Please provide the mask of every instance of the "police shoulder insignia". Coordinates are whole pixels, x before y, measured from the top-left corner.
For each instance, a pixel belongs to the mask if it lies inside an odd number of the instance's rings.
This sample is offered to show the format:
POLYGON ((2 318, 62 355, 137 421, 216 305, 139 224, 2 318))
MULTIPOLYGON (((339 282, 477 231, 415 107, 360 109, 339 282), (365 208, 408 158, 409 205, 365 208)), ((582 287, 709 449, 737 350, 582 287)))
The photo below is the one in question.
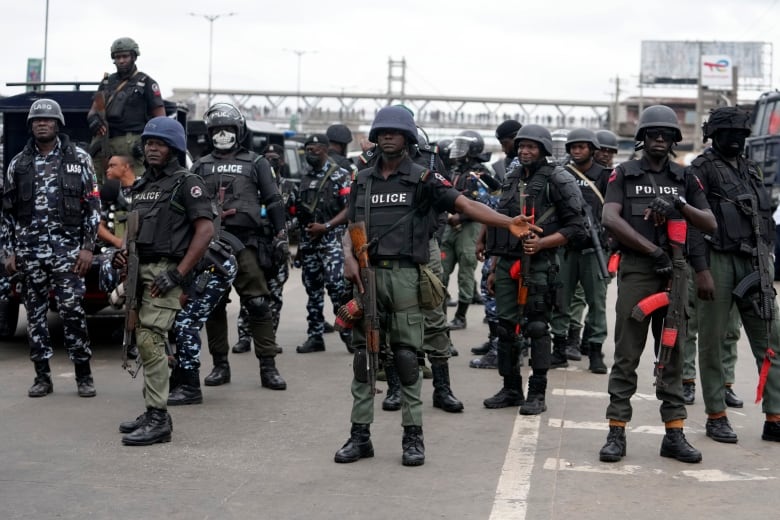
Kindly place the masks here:
POLYGON ((613 169, 608 179, 609 184, 610 183, 613 182, 616 178, 617 174, 617 170, 615 169, 613 169))
POLYGON ((448 179, 437 172, 434 172, 434 177, 445 186, 447 187, 451 187, 452 185, 448 179))
POLYGON ((190 194, 193 198, 200 198, 203 194, 201 187, 196 185, 191 187, 190 194))

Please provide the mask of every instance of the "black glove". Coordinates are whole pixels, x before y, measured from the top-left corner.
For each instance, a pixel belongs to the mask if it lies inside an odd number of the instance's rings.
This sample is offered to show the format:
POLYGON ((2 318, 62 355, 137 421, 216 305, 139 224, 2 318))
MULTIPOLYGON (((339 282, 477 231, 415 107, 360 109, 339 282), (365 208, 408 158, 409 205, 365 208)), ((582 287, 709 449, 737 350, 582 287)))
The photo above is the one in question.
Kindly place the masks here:
POLYGON ((673 269, 673 265, 670 257, 659 247, 650 255, 655 261, 654 269, 657 274, 666 275, 671 274, 673 269))
POLYGON ((648 208, 654 212, 665 217, 670 217, 676 208, 678 204, 676 196, 666 194, 658 196, 649 204, 648 208))
POLYGON ((133 144, 131 151, 132 154, 135 159, 143 159, 144 157, 144 150, 143 146, 140 142, 136 142, 138 143, 133 144))
POLYGON ((88 125, 90 132, 95 136, 100 129, 105 124, 103 120, 98 114, 93 114, 88 117, 88 125))
POLYGON ((286 236, 282 237, 276 236, 272 241, 274 264, 280 266, 288 262, 290 254, 289 251, 289 244, 288 240, 286 236))
POLYGON ((152 287, 156 289, 162 296, 172 289, 180 285, 183 279, 183 277, 176 268, 172 268, 160 274, 153 280, 152 287))

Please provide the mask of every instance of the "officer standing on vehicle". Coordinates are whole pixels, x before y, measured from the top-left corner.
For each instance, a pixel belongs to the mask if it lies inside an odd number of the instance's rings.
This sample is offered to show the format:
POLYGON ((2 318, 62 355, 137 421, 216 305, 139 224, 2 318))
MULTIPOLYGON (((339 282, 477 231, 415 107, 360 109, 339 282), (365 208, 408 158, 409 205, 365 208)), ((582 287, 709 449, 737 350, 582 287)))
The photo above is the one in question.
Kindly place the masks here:
MULTIPOLYGON (((648 327, 652 324, 657 353, 661 341, 660 332, 665 309, 655 312, 647 319, 639 321, 631 317, 633 309, 644 297, 666 290, 673 270, 666 220, 683 218, 704 232, 711 233, 717 226, 698 180, 668 158, 674 145, 683 139, 674 110, 664 105, 652 105, 641 113, 635 139, 644 150, 642 158, 621 163, 611 174, 608 183, 602 219, 604 225, 617 241, 622 254, 618 277, 618 294, 616 306, 615 345, 614 363, 609 378, 610 403, 606 413, 609 423, 609 435, 599 454, 601 462, 618 462, 626 455, 625 425, 632 419, 631 397, 637 390, 637 368, 647 339, 648 327)), ((673 458, 683 462, 695 463, 702 461, 701 453, 688 443, 683 432, 683 424, 687 414, 683 400, 681 374, 682 356, 678 348, 673 348, 669 362, 664 365, 656 391, 656 398, 661 401, 660 412, 666 428, 660 451, 661 456, 673 458)))
MULTIPOLYGON (((408 146, 417 142, 417 132, 412 115, 401 106, 384 107, 378 112, 369 134, 369 139, 378 144, 381 156, 376 165, 359 173, 351 188, 349 208, 349 222, 365 222, 368 241, 372 244, 368 251, 371 265, 376 268, 376 300, 381 332, 393 354, 392 358, 402 383, 403 465, 414 466, 423 464, 425 459, 422 426, 421 379, 416 353, 423 346, 424 324, 419 295, 420 265, 428 262, 431 227, 430 211, 462 211, 472 219, 495 226, 511 227, 518 236, 527 233, 528 227, 524 218, 512 219, 498 214, 489 208, 460 195, 440 173, 433 173, 413 163, 408 154, 408 146)), ((335 455, 335 462, 346 463, 373 456, 373 448, 370 438, 370 424, 373 420, 373 394, 367 369, 366 337, 362 326, 353 328, 355 352, 353 364, 351 434, 349 439, 335 455)), ((345 277, 353 283, 358 293, 364 293, 349 234, 344 234, 345 277)))
POLYGON ((572 318, 570 307, 576 287, 581 283, 588 308, 586 327, 589 331, 587 350, 589 354, 589 370, 594 373, 607 374, 607 368, 603 361, 602 345, 607 336, 606 303, 607 279, 603 278, 596 255, 600 253, 605 261, 606 234, 601 224, 601 214, 609 172, 600 164, 594 160, 594 154, 601 146, 592 130, 581 128, 568 132, 565 148, 570 161, 564 166, 574 177, 585 201, 586 223, 589 232, 583 240, 571 244, 560 258, 560 281, 562 285, 562 308, 553 313, 552 323, 553 347, 551 367, 555 368, 568 366, 568 359, 577 360, 581 358, 578 344, 569 342, 572 318), (594 243, 590 231, 591 227, 595 228, 599 243, 594 243))
POLYGON ((519 413, 525 415, 538 415, 546 410, 547 373, 550 367, 550 341, 549 324, 560 284, 558 277, 558 248, 581 239, 585 232, 582 210, 584 202, 573 177, 562 168, 549 162, 548 157, 552 156, 552 139, 549 131, 537 124, 524 125, 514 137, 520 166, 511 171, 504 180, 497 211, 508 216, 528 215, 540 229, 521 242, 500 229, 487 228, 486 253, 493 256, 492 272, 488 280, 488 288, 495 293, 499 323, 497 329, 498 370, 503 379, 503 389, 482 403, 488 408, 520 406, 519 413), (532 374, 529 378, 527 398, 523 394, 520 348, 522 339, 530 343, 532 374), (526 290, 528 296, 521 301, 519 295, 526 290))
POLYGON ((114 41, 111 46, 111 57, 116 67, 116 72, 109 75, 107 72, 99 85, 87 118, 89 128, 94 137, 91 147, 98 177, 102 183, 106 165, 102 159, 115 155, 125 155, 133 158, 133 169, 139 178, 144 172, 144 152, 141 142, 141 134, 147 121, 154 117, 166 115, 160 89, 155 80, 137 69, 136 61, 140 53, 138 44, 130 37, 122 37, 114 41), (102 150, 101 146, 107 136, 109 150, 102 150))
MULTIPOLYGON (((458 266, 458 303, 455 315, 449 325, 451 330, 466 329, 466 312, 474 297, 475 283, 475 269, 477 264, 476 243, 481 227, 478 222, 470 221, 467 215, 454 214, 449 216, 441 245, 445 287, 448 286, 449 277, 458 266)), ((469 198, 476 201, 481 198, 481 193, 494 191, 500 187, 500 183, 494 180, 483 163, 489 159, 489 154, 484 154, 484 140, 476 131, 465 130, 456 136, 449 148, 449 158, 455 163, 451 172, 453 187, 469 198)))
POLYGON ((726 381, 724 375, 723 350, 731 323, 730 313, 735 306, 738 310, 757 366, 762 368, 760 376, 763 383, 763 411, 766 415, 762 439, 780 443, 780 360, 777 355, 780 338, 778 327, 778 311, 773 284, 774 267, 769 254, 774 248, 774 225, 769 194, 763 184, 762 176, 756 164, 742 156, 745 140, 750 134, 750 115, 737 107, 721 107, 712 111, 708 120, 703 126, 704 140, 711 139, 713 144, 691 163, 691 173, 698 177, 717 221, 717 231, 704 235, 708 252, 705 256, 709 268, 697 273, 698 296, 696 303, 698 316, 706 317, 707 325, 699 327, 699 363, 703 397, 707 414, 706 435, 717 442, 736 443, 737 437, 726 416, 726 381), (756 284, 743 293, 743 297, 738 296, 740 282, 759 271, 756 284), (767 290, 762 292, 761 284, 766 284, 767 290), (765 256, 760 263, 759 255, 765 256))
MULTIPOLYGON (((271 267, 275 253, 287 253, 287 237, 284 219, 284 210, 273 172, 265 158, 245 149, 241 144, 245 127, 244 117, 235 106, 225 103, 217 103, 209 108, 203 117, 214 148, 212 153, 201 158, 193 165, 192 171, 202 176, 221 214, 221 238, 230 239, 238 264, 238 273, 233 284, 240 297, 241 304, 247 308, 251 333, 260 367, 261 386, 277 390, 286 390, 286 383, 276 368, 275 359, 277 352, 276 337, 270 303, 270 293, 264 269, 271 267), (267 215, 268 225, 263 226, 263 215, 267 215)), ((217 386, 230 381, 229 352, 226 299, 214 311, 206 324, 210 350, 214 361, 214 368, 204 381, 207 386, 217 386)))
MULTIPOLYGON (((308 339, 296 348, 297 353, 309 353, 326 350, 323 337, 325 321, 323 310, 326 289, 332 302, 334 313, 343 302, 345 287, 343 272, 344 259, 341 241, 346 221, 348 199, 351 179, 348 171, 342 168, 328 156, 328 137, 322 134, 309 135, 304 144, 305 156, 308 168, 301 181, 296 205, 301 234, 299 248, 303 284, 308 296, 307 307, 308 339)), ((349 331, 340 331, 340 337, 351 352, 351 335, 349 331)))
POLYGON ((53 391, 49 359, 54 355, 47 322, 50 292, 54 293, 57 310, 63 321, 65 346, 74 365, 79 397, 92 397, 96 395, 89 361, 92 355, 82 301, 85 291, 84 278, 91 266, 99 219, 99 197, 92 162, 84 150, 74 145, 62 130, 65 120, 59 104, 54 100, 43 98, 32 102, 26 123, 32 136, 23 149, 9 164, 4 184, 2 229, 0 235, 5 261, 5 269, 11 275, 19 271, 23 279, 30 356, 35 366, 36 378, 28 393, 29 397, 43 397, 53 391))

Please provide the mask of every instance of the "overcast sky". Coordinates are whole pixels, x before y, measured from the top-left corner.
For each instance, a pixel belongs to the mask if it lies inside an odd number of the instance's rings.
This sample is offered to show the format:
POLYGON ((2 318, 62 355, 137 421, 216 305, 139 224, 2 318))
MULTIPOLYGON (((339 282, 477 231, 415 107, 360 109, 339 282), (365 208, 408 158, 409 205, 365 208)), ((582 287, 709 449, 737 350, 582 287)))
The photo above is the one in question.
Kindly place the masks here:
MULTIPOLYGON (((764 41, 774 44, 774 81, 780 73, 780 33, 776 26, 780 13, 780 0, 741 0, 628 2, 621 0, 448 0, 444 1, 396 0, 385 2, 344 0, 320 1, 223 0, 219 2, 195 0, 49 0, 47 81, 95 81, 114 69, 109 54, 110 43, 119 36, 132 36, 140 44, 139 68, 157 80, 165 97, 176 87, 206 88, 208 81, 209 21, 188 15, 189 11, 203 14, 238 13, 214 21, 212 86, 216 89, 296 90, 298 57, 292 50, 301 51, 301 90, 386 92, 389 57, 407 60, 406 89, 409 93, 470 96, 610 100, 615 92, 614 78, 620 76, 624 89, 620 98, 637 94, 641 40, 764 41)), ((44 57, 45 0, 2 0, 5 15, 1 18, 0 94, 8 95, 20 92, 4 83, 24 80, 27 57, 44 57)))

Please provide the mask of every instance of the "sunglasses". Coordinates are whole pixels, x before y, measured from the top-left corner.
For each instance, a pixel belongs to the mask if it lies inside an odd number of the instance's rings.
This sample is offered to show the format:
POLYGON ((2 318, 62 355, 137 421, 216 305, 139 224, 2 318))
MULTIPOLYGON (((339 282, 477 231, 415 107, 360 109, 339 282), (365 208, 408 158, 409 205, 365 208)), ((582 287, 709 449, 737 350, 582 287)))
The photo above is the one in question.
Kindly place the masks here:
POLYGON ((645 135, 646 139, 655 140, 661 137, 664 141, 669 142, 673 142, 676 136, 676 131, 669 129, 651 128, 646 130, 645 135))

